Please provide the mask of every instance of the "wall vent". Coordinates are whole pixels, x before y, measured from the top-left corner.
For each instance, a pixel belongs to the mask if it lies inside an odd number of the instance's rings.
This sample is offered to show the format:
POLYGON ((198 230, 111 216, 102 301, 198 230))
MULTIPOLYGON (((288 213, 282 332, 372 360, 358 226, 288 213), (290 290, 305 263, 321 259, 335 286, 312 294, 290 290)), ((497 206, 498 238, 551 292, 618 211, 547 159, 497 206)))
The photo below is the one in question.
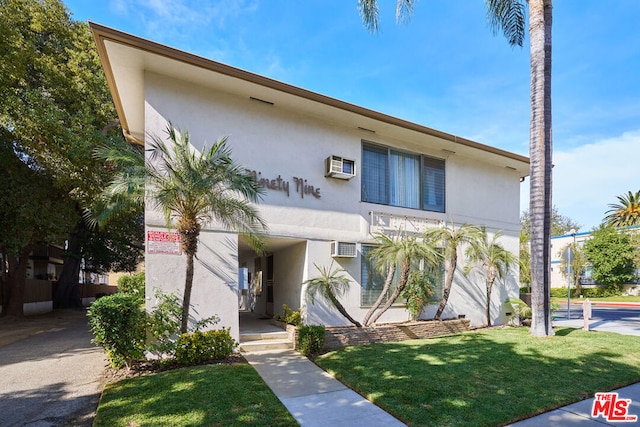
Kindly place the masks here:
POLYGON ((325 161, 325 177, 329 177, 341 179, 348 180, 356 176, 355 160, 346 159, 340 156, 333 155, 328 157, 325 161))
POLYGON ((338 257, 343 258, 353 258, 357 256, 357 250, 355 242, 351 242, 331 241, 331 256, 338 258, 338 257))

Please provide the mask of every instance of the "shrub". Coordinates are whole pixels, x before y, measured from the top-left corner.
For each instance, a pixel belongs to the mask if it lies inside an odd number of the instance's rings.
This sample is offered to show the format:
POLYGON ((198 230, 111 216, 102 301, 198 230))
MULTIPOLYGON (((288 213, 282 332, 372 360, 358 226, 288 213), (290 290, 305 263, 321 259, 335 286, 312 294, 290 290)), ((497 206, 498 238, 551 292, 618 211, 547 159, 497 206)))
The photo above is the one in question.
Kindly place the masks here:
POLYGON ((615 285, 610 285, 606 287, 592 288, 586 288, 582 289, 582 293, 583 297, 588 298, 595 298, 602 297, 617 296, 622 295, 622 287, 615 285))
POLYGON ((182 334, 178 339, 176 347, 176 360, 179 364, 186 365, 190 365, 199 364, 207 361, 224 359, 231 354, 238 344, 230 335, 230 328, 224 328, 219 330, 212 330, 204 332, 197 331, 192 333, 182 334))
POLYGON ((155 291, 156 304, 149 316, 147 329, 150 339, 147 345, 147 350, 159 356, 165 355, 171 357, 175 356, 176 344, 177 339, 180 334, 182 308, 178 297, 174 294, 166 294, 157 288, 155 291))
POLYGON ((101 298, 94 302, 88 311, 89 321, 92 332, 95 336, 93 342, 101 346, 106 350, 110 362, 113 367, 118 368, 126 365, 128 367, 144 358, 144 351, 146 316, 140 300, 139 296, 125 293, 117 293, 112 295, 101 298))
POLYGON ((301 326, 301 313, 300 309, 294 311, 294 310, 289 307, 285 304, 283 304, 283 314, 279 314, 275 316, 275 319, 282 322, 296 326, 301 326))
POLYGON ((117 283, 118 287, 118 291, 123 293, 135 295, 139 296, 143 300, 145 296, 145 273, 141 272, 136 274, 123 276, 119 278, 117 283))
MULTIPOLYGON (((147 345, 147 350, 159 356, 175 357, 177 342, 180 335, 182 308, 179 298, 173 293, 164 293, 159 289, 155 289, 155 305, 152 311, 148 317, 147 331, 150 339, 147 345)), ((200 329, 218 323, 219 319, 216 315, 200 320, 195 325, 195 331, 200 331, 200 329)))
POLYGON ((441 275, 435 268, 427 268, 422 270, 415 270, 410 273, 409 278, 403 291, 402 296, 406 299, 407 309, 414 320, 418 318, 422 312, 424 308, 430 301, 433 295, 433 290, 435 283, 437 283, 441 275))
POLYGON ((321 352, 324 346, 325 334, 325 327, 320 325, 304 325, 299 328, 298 335, 298 349, 303 355, 308 356, 318 354, 321 352))

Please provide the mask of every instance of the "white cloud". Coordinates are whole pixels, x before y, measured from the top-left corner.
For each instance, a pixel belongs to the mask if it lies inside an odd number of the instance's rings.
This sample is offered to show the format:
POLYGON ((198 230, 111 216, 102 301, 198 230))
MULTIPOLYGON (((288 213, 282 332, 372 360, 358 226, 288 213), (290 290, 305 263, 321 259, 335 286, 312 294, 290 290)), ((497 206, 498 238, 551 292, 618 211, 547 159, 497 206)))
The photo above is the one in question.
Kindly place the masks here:
MULTIPOLYGON (((640 130, 625 133, 620 136, 601 140, 564 151, 556 150, 554 154, 553 185, 553 204, 557 207, 560 214, 570 217, 582 225, 581 231, 587 231, 601 223, 609 204, 617 201, 616 196, 624 194, 628 191, 640 191, 640 169, 637 165, 637 161, 640 157, 640 130)), ((529 179, 522 185, 521 210, 527 209, 529 201, 529 179)))
POLYGON ((110 8, 118 15, 136 19, 144 23, 145 29, 145 36, 154 39, 171 40, 175 37, 186 36, 196 33, 203 34, 210 32, 224 29, 229 19, 237 17, 247 12, 255 11, 257 4, 254 0, 203 0, 196 2, 189 0, 110 0, 110 8))

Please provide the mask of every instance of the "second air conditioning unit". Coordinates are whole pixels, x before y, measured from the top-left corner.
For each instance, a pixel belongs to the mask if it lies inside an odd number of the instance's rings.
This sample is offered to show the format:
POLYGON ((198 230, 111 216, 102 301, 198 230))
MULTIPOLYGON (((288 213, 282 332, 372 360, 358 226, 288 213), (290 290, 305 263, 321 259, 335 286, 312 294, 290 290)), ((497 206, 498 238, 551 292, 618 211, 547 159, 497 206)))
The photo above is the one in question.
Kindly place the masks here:
POLYGON ((335 258, 353 258, 357 256, 357 247, 355 242, 351 242, 331 241, 331 256, 335 258))

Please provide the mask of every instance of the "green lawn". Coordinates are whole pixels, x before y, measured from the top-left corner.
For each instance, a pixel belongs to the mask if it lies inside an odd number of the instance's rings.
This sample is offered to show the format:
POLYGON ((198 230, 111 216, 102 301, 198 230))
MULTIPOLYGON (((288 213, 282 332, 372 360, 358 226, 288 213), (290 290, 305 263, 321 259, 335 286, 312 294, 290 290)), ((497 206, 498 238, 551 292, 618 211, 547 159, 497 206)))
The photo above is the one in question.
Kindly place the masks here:
POLYGON ((124 380, 114 383, 107 384, 103 393, 96 416, 94 426, 124 426, 128 427, 147 426, 226 426, 231 425, 272 426, 296 426, 297 423, 252 367, 244 362, 225 365, 207 365, 180 369, 124 380))
POLYGON ((640 380, 640 338, 600 332, 587 332, 571 329, 557 329, 555 337, 532 338, 526 328, 508 328, 476 331, 448 337, 351 347, 328 353, 317 358, 315 362, 346 384, 409 425, 466 426, 493 426, 515 421, 561 406, 593 396, 595 392, 611 390, 640 380))

